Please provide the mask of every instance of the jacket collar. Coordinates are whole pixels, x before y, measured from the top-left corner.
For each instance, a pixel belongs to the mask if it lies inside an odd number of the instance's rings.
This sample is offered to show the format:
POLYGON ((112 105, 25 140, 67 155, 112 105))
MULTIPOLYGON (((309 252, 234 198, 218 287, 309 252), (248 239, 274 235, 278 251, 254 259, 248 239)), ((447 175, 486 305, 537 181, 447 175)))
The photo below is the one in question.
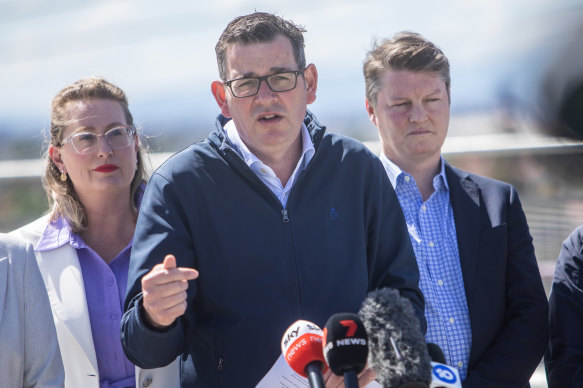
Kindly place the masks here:
MULTIPOLYGON (((98 369, 95 350, 92 337, 87 303, 82 274, 76 250, 69 244, 65 244, 56 248, 43 251, 36 251, 37 262, 46 287, 57 328, 57 333, 67 331, 81 349, 84 356, 91 365, 96 373, 98 369)), ((64 351, 69 351, 70 342, 64 347, 64 351)))
MULTIPOLYGON (((317 151, 320 143, 326 131, 326 127, 319 123, 314 114, 307 109, 304 120, 304 124, 308 130, 315 150, 317 151)), ((227 143, 227 138, 224 126, 231 118, 226 117, 219 113, 215 122, 215 130, 209 135, 208 139, 212 145, 213 145, 218 149, 222 149, 227 143)))

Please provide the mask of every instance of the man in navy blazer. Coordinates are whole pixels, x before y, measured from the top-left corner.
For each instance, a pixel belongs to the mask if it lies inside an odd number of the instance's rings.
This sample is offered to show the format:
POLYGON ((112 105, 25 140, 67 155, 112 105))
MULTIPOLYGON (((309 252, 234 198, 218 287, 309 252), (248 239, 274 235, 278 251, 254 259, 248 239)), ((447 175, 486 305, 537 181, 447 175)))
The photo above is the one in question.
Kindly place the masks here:
POLYGON ((526 387, 544 352, 548 334, 547 312, 548 305, 537 264, 529 228, 516 190, 511 185, 456 169, 444 161, 440 153, 449 126, 450 94, 449 63, 442 51, 419 34, 404 32, 375 45, 367 55, 363 67, 366 86, 366 109, 373 124, 378 128, 382 146, 381 160, 394 187, 403 210, 420 271, 420 287, 426 299, 425 314, 428 325, 426 341, 438 344, 444 352, 448 364, 458 367, 464 387, 526 387))

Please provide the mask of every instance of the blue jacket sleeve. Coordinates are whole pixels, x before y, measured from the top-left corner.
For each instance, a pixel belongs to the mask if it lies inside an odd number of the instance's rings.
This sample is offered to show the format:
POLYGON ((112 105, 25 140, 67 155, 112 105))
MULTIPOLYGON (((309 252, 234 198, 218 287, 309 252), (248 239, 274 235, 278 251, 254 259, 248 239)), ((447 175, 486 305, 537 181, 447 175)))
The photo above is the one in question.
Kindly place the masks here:
MULTIPOLYGON (((173 361, 182 353, 185 340, 185 322, 192 313, 188 311, 165 331, 157 331, 150 327, 143 319, 141 287, 141 278, 156 265, 162 262, 166 254, 174 254, 179 267, 195 268, 191 237, 186 216, 187 212, 175 185, 169 185, 166 177, 156 173, 151 178, 145 191, 138 219, 132 248, 125 305, 125 312, 121 325, 121 337, 124 350, 129 359, 138 366, 144 368, 155 368, 162 367, 173 361)), ((190 281, 187 299, 190 308, 196 292, 196 281, 190 281)))
POLYGON ((583 387, 583 279, 581 275, 583 271, 583 225, 575 230, 564 242, 557 263, 549 303, 550 342, 545 357, 545 364, 549 388, 572 387, 583 387))

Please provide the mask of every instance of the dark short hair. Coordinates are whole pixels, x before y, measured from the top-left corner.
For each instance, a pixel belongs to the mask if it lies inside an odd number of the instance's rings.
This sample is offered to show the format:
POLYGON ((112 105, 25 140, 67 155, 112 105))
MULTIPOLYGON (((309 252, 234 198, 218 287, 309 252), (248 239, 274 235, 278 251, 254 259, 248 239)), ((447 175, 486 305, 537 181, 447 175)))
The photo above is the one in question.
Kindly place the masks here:
POLYGON ((215 47, 217 61, 219 73, 222 80, 226 82, 226 52, 229 46, 238 43, 246 45, 246 44, 270 42, 278 35, 283 35, 289 39, 293 49, 295 59, 299 69, 304 69, 306 65, 303 32, 307 31, 301 26, 296 25, 292 22, 270 13, 258 12, 237 17, 230 22, 221 35, 215 47))
POLYGON ((374 43, 372 48, 367 54, 364 61, 363 69, 366 91, 366 97, 370 104, 375 104, 377 95, 381 88, 381 79, 386 70, 406 70, 416 72, 429 72, 434 73, 441 77, 445 83, 449 101, 451 102, 450 91, 450 69, 448 59, 440 49, 421 35, 417 33, 404 31, 395 34, 393 38, 374 43))

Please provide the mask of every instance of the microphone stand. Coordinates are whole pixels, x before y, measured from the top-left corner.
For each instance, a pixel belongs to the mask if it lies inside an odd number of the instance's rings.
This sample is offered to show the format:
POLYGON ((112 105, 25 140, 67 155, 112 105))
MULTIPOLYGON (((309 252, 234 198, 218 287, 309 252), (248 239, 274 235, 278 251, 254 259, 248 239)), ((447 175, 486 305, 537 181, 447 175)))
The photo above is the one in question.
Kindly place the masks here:
POLYGON ((322 368, 321 362, 311 362, 306 366, 305 371, 309 380, 310 388, 325 388, 325 384, 323 378, 321 366, 322 368))
POLYGON ((359 388, 358 379, 357 375, 355 371, 351 369, 344 372, 344 378, 345 388, 359 388))

